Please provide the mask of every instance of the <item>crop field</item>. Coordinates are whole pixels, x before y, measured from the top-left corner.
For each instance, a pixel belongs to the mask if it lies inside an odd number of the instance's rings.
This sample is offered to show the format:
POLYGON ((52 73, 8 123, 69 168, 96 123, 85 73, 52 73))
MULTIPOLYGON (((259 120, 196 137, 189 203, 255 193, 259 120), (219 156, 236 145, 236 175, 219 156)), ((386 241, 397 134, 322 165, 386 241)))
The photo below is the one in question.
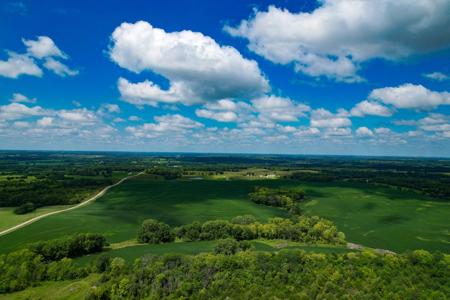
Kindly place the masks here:
POLYGON ((303 184, 294 181, 280 180, 174 180, 170 181, 154 180, 143 175, 116 187, 94 203, 76 210, 46 218, 0 238, 0 254, 12 251, 32 242, 57 238, 76 233, 87 232, 97 232, 106 235, 109 242, 115 243, 129 240, 135 238, 138 226, 145 218, 154 218, 174 226, 198 221, 202 222, 213 219, 229 219, 237 215, 252 214, 262 221, 275 216, 287 216, 284 210, 255 204, 248 200, 247 195, 256 185, 297 187, 305 189, 308 199, 302 206, 302 211, 307 214, 322 216, 335 222, 339 230, 345 233, 348 241, 375 248, 382 248, 400 252, 410 249, 440 250, 448 253, 450 248, 448 221, 450 217, 449 203, 435 201, 415 193, 388 188, 348 184, 331 185, 307 183, 303 184))
POLYGON ((39 208, 32 212, 25 214, 19 215, 14 213, 14 208, 4 207, 0 208, 0 231, 7 229, 25 221, 29 220, 40 215, 51 212, 63 209, 70 207, 70 205, 56 205, 54 206, 50 206, 39 208))
POLYGON ((247 195, 255 185, 249 181, 214 181, 188 180, 166 181, 152 180, 145 176, 140 177, 127 181, 111 190, 105 196, 100 198, 90 205, 65 213, 48 217, 0 238, 0 253, 9 252, 27 244, 37 241, 63 237, 67 235, 84 232, 95 232, 104 234, 110 242, 119 242, 135 238, 138 226, 144 219, 153 218, 163 221, 171 225, 179 225, 198 221, 202 222, 213 219, 230 219, 236 215, 251 214, 263 221, 275 216, 286 216, 286 212, 280 209, 267 207, 255 204, 247 199, 247 195))
POLYGON ((341 231, 345 233, 348 241, 375 248, 381 248, 401 252, 416 249, 437 250, 450 253, 450 230, 449 226, 450 214, 450 202, 433 201, 429 198, 406 191, 401 191, 391 188, 355 186, 349 185, 336 186, 316 185, 304 185, 305 190, 311 195, 311 199, 302 205, 302 211, 307 214, 318 215, 333 221, 341 231))

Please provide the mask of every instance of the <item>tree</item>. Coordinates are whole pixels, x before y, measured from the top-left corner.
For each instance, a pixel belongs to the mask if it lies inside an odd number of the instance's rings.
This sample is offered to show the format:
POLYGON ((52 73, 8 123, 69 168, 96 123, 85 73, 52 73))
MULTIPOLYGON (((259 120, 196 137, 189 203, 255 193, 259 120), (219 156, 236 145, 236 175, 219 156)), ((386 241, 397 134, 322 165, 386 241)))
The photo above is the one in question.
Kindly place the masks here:
POLYGON ((144 220, 138 232, 137 240, 141 243, 145 243, 156 244, 161 243, 170 242, 174 241, 175 237, 174 233, 172 232, 170 227, 166 224, 153 219, 144 220))
POLYGON ((218 242, 214 249, 215 254, 219 254, 230 255, 236 254, 238 252, 245 251, 251 248, 251 244, 249 242, 245 241, 238 241, 232 238, 228 238, 218 241, 218 242))

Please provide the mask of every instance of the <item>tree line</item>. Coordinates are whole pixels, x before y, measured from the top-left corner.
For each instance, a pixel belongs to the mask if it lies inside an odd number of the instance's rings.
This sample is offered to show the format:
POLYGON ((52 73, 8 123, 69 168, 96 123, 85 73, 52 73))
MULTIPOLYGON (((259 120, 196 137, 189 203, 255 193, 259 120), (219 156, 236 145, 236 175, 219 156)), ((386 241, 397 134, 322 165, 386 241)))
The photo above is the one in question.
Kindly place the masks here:
POLYGON ((191 241, 214 240, 232 238, 239 241, 258 239, 282 239, 306 243, 325 244, 345 244, 345 237, 344 233, 338 231, 336 227, 331 221, 315 216, 311 217, 303 216, 295 216, 289 219, 283 218, 270 218, 267 223, 263 223, 257 222, 252 216, 241 216, 235 218, 231 222, 226 220, 215 220, 207 221, 203 223, 195 222, 174 228, 170 228, 168 224, 151 219, 144 221, 139 229, 137 239, 140 243, 150 243, 155 244, 160 243, 173 242, 176 237, 184 241, 191 241))

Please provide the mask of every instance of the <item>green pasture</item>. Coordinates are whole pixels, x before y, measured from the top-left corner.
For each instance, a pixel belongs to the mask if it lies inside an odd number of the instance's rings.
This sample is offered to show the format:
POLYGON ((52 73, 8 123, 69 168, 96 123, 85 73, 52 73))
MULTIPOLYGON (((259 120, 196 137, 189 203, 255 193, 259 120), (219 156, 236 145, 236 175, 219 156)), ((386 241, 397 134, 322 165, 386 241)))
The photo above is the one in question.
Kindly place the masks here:
POLYGON ((14 214, 14 208, 8 207, 4 207, 0 208, 0 231, 2 231, 38 216, 51 212, 63 209, 70 207, 70 206, 59 205, 57 206, 51 206, 39 208, 34 211, 33 212, 21 215, 14 214))
POLYGON ((139 225, 145 218, 153 218, 164 221, 173 226, 199 221, 215 219, 229 219, 237 215, 252 214, 262 221, 275 216, 285 216, 284 210, 257 205, 248 200, 247 195, 255 185, 296 187, 305 189, 308 198, 301 206, 305 214, 322 216, 335 222, 339 230, 345 233, 348 241, 374 248, 382 248, 400 252, 419 248, 450 253, 450 202, 438 202, 412 192, 402 191, 392 188, 368 186, 349 183, 337 184, 316 184, 282 180, 152 180, 144 175, 125 182, 109 191, 106 195, 90 205, 65 213, 46 218, 0 238, 0 253, 5 253, 19 248, 31 242, 56 238, 82 232, 96 232, 105 234, 111 243, 126 241, 134 238, 139 225))
MULTIPOLYGON (((108 250, 101 253, 85 256, 75 259, 76 263, 81 266, 85 266, 99 256, 105 254, 109 255, 111 257, 120 257, 129 262, 132 262, 136 259, 148 255, 180 254, 189 255, 194 255, 206 252, 213 252, 217 241, 198 241, 196 242, 179 242, 160 244, 139 244, 117 249, 108 250)), ((323 245, 307 245, 299 243, 276 240, 278 241, 255 240, 251 241, 254 251, 265 251, 274 252, 283 249, 300 249, 307 252, 326 253, 343 253, 351 251, 343 247, 339 247, 323 245)))
POLYGON ((31 287, 19 292, 4 294, 0 294, 0 300, 25 300, 34 299, 57 300, 73 300, 84 299, 88 295, 89 291, 95 284, 99 280, 100 276, 99 274, 92 274, 85 278, 73 280, 44 282, 36 287, 31 287))
POLYGON ((106 235, 109 242, 119 242, 135 238, 138 226, 144 219, 153 218, 163 221, 173 226, 199 221, 205 221, 213 219, 230 219, 236 215, 251 214, 263 221, 275 216, 286 216, 286 212, 280 209, 262 206, 253 203, 247 199, 247 194, 252 190, 254 183, 247 181, 217 181, 187 180, 171 181, 151 180, 145 176, 140 176, 127 181, 111 190, 103 197, 91 204, 75 210, 45 218, 7 235, 0 237, 0 253, 8 252, 22 247, 28 243, 62 237, 76 233, 89 232, 98 232, 106 235))

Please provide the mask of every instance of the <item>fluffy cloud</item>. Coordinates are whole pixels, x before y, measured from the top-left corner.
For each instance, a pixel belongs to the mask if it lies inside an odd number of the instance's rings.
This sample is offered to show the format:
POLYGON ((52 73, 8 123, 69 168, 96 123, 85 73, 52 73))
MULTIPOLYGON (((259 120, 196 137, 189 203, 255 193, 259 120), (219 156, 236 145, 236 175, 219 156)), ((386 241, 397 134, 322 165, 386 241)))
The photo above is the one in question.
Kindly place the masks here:
POLYGON ((178 114, 168 115, 159 116, 155 117, 155 123, 146 123, 141 126, 134 127, 130 126, 125 129, 134 135, 134 136, 139 137, 154 138, 162 136, 165 134, 183 134, 192 130, 197 129, 203 127, 203 124, 178 114))
POLYGON ((374 133, 373 135, 373 131, 366 127, 359 127, 356 131, 356 135, 359 137, 373 137, 374 133))
POLYGON ((140 105, 147 104, 154 105, 159 102, 173 103, 178 102, 188 104, 212 101, 228 98, 251 97, 269 91, 269 85, 255 61, 246 59, 233 47, 219 45, 213 39, 198 32, 187 31, 173 32, 167 32, 143 21, 139 21, 133 24, 123 23, 115 29, 111 37, 111 42, 109 53, 112 60, 120 66, 138 74, 144 71, 152 71, 169 79, 169 89, 163 89, 155 83, 148 80, 140 83, 130 83, 124 78, 119 79, 118 86, 123 100, 140 105))
POLYGON ((450 79, 450 77, 447 75, 443 73, 439 72, 433 72, 431 73, 427 73, 423 75, 425 77, 429 79, 435 80, 438 81, 442 81, 450 79))
POLYGON ((364 101, 357 103, 354 108, 352 108, 351 112, 350 112, 352 116, 356 116, 361 117, 367 115, 372 115, 379 116, 388 117, 392 115, 392 111, 387 107, 375 102, 371 101, 364 100, 364 101))
POLYGON ((344 114, 339 114, 341 113, 334 114, 327 110, 322 108, 312 111, 310 121, 311 127, 322 128, 334 128, 347 127, 352 125, 351 120, 344 114))
POLYGON ((24 54, 18 54, 14 52, 8 51, 8 59, 5 61, 0 60, 0 76, 11 78, 17 78, 22 75, 27 75, 41 77, 43 73, 37 62, 44 60, 43 66, 57 75, 62 77, 67 76, 73 76, 78 74, 78 70, 73 70, 54 58, 64 59, 68 59, 68 56, 59 49, 53 41, 52 39, 46 36, 40 36, 35 40, 31 40, 21 39, 27 48, 27 52, 24 54))
POLYGON ((266 96, 252 100, 252 104, 255 109, 260 115, 260 117, 269 119, 275 121, 287 122, 291 122, 298 121, 298 117, 304 116, 304 114, 310 110, 310 107, 306 105, 294 102, 294 101, 288 98, 284 98, 275 96, 266 96))
POLYGON ((211 119, 221 122, 231 122, 236 121, 238 117, 236 113, 231 111, 213 111, 205 109, 197 109, 195 114, 199 117, 211 119))
POLYGON ((41 77, 43 73, 41 69, 36 64, 34 60, 27 55, 19 54, 12 52, 8 52, 8 58, 6 61, 0 60, 0 76, 11 78, 17 78, 22 75, 27 75, 41 77))
POLYGON ((367 1, 322 0, 320 6, 311 12, 292 13, 287 10, 270 6, 267 11, 258 11, 248 20, 244 20, 236 27, 227 26, 223 29, 233 36, 245 38, 249 41, 249 49, 273 62, 283 64, 294 63, 296 70, 312 76, 322 75, 342 81, 358 81, 362 79, 356 73, 361 62, 374 58, 381 58, 393 60, 446 48, 450 46, 450 2, 445 0, 431 1, 427 0, 367 1))
POLYGON ((65 59, 67 58, 67 55, 62 52, 56 45, 50 37, 44 36, 38 36, 37 40, 31 40, 21 39, 27 48, 27 51, 30 55, 39 59, 50 57, 59 57, 65 59))
POLYGON ((446 92, 438 92, 430 90, 421 85, 416 85, 409 83, 394 87, 388 87, 376 89, 370 93, 369 98, 378 101, 400 108, 411 109, 431 109, 441 105, 450 104, 450 93, 446 92))
POLYGON ((29 98, 22 94, 18 93, 13 93, 13 95, 11 99, 9 100, 10 102, 19 103, 36 103, 37 101, 37 99, 35 98, 29 98))
POLYGON ((52 71, 57 75, 62 77, 69 76, 74 76, 79 74, 79 71, 70 69, 69 67, 59 61, 52 58, 47 58, 44 64, 44 67, 52 71))
POLYGON ((47 114, 48 112, 39 106, 29 107, 23 104, 19 103, 11 103, 11 104, 0 106, 0 120, 14 120, 32 116, 39 116, 47 114))

